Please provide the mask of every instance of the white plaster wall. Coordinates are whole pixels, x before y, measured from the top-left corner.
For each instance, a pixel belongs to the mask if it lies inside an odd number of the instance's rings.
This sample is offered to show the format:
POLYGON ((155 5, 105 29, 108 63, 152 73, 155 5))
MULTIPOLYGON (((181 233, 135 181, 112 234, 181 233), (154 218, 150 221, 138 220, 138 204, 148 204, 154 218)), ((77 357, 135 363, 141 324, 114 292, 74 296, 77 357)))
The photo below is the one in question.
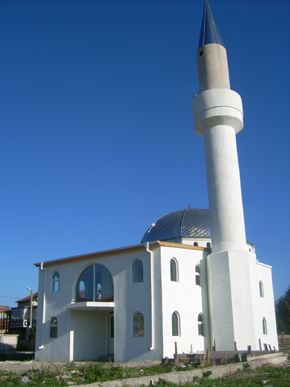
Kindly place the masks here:
POLYGON ((204 139, 205 153, 207 172, 207 180, 210 212, 213 252, 231 250, 247 250, 246 244, 244 218, 240 180, 240 176, 236 143, 236 134, 234 128, 224 125, 217 125, 212 127, 207 128, 204 134, 204 139))
MULTIPOLYGON (((278 343, 277 331, 275 311, 274 297, 272 279, 272 274, 271 267, 263 264, 257 261, 256 267, 257 271, 257 282, 262 281, 264 288, 264 297, 258 297, 259 302, 259 306, 257 314, 257 325, 256 329, 258 333, 258 336, 261 340, 262 347, 266 344, 271 345, 272 349, 275 347, 277 349, 279 348, 278 343), (262 324, 262 320, 265 316, 267 323, 267 329, 268 331, 267 335, 263 335, 262 324)), ((259 286, 258 288, 257 292, 259 295, 259 286)))
POLYGON ((150 257, 144 248, 143 251, 120 255, 118 258, 122 265, 122 269, 115 276, 116 287, 121 290, 115 293, 115 361, 145 360, 151 357, 149 350, 151 339, 151 327, 150 282, 150 257), (142 313, 144 317, 144 337, 133 337, 133 317, 136 312, 142 313), (135 259, 140 259, 143 263, 143 283, 132 283, 132 265, 135 259))
POLYGON ((163 357, 173 358, 175 350, 175 342, 177 342, 179 353, 189 353, 193 348, 193 351, 204 350, 205 345, 209 339, 208 316, 207 302, 202 302, 203 297, 207 298, 206 290, 205 255, 204 251, 182 249, 167 247, 161 247, 162 294, 163 348, 163 357), (179 277, 179 282, 174 282, 170 280, 170 262, 173 257, 178 261, 179 277), (174 311, 178 311, 180 318, 180 336, 172 336, 172 315, 174 311), (205 329, 205 338, 198 335, 198 325, 197 321, 199 313, 204 313, 205 329), (195 267, 198 263, 201 266, 202 286, 195 285, 195 267))
POLYGON ((108 353, 108 348, 109 344, 108 339, 108 312, 84 311, 86 312, 76 311, 71 311, 71 321, 70 328, 73 333, 74 331, 73 337, 74 345, 72 349, 73 353, 73 358, 75 361, 84 360, 98 360, 100 356, 103 356, 108 353))
POLYGON ((259 349, 254 327, 255 325, 252 295, 252 287, 249 260, 250 258, 248 252, 242 251, 230 251, 211 254, 208 258, 209 304, 210 302, 211 334, 212 344, 215 339, 217 350, 233 350, 235 340, 239 350, 245 350, 249 344, 253 350, 259 349))
MULTIPOLYGON (((150 274, 150 255, 143 246, 137 251, 128 251, 104 257, 91 256, 82 260, 76 259, 66 263, 56 263, 55 265, 45 266, 46 282, 44 280, 44 275, 40 275, 39 289, 45 289, 45 308, 43 316, 44 323, 41 327, 42 313, 42 305, 40 301, 36 357, 38 361, 67 361, 72 360, 70 356, 70 337, 74 337, 75 343, 77 343, 78 337, 74 328, 80 326, 78 319, 72 320, 74 326, 70 329, 70 313, 65 306, 75 300, 75 284, 82 271, 89 265, 95 263, 104 264, 112 274, 114 286, 115 352, 115 361, 122 361, 156 359, 160 359, 161 348, 150 351, 151 343, 151 307, 150 274), (133 316, 135 312, 140 312, 144 315, 145 329, 144 337, 133 337, 133 316), (132 264, 136 258, 143 262, 143 283, 132 284, 132 264), (58 339, 50 338, 50 319, 54 315, 58 320, 58 339), (57 270, 60 275, 60 289, 56 292, 52 292, 52 275, 57 270)), ((88 323, 89 327, 93 327, 93 315, 90 315, 88 323)), ((75 352, 80 359, 82 353, 79 349, 75 348, 75 352)), ((87 316, 86 312, 78 312, 87 316)), ((107 355, 106 351, 101 355, 107 355)), ((156 279, 158 283, 158 274, 156 279)))

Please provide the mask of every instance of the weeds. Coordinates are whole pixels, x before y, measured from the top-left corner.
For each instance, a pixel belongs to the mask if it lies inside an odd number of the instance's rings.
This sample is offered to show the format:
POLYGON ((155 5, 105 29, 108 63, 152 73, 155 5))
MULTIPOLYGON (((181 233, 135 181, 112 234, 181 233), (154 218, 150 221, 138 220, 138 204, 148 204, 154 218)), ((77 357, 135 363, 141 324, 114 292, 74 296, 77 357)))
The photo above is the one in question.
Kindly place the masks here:
MULTIPOLYGON (((27 385, 28 387, 47 386, 47 387, 88 384, 96 382, 102 383, 108 381, 118 380, 126 378, 154 375, 175 371, 182 371, 185 367, 173 367, 163 364, 157 366, 146 368, 124 368, 117 366, 112 363, 107 364, 95 362, 87 362, 82 364, 70 363, 60 368, 52 364, 48 367, 41 370, 32 370, 19 374, 0 371, 0 387, 18 387, 27 385)), ((252 369, 247 367, 243 370, 222 379, 209 379, 212 372, 208 370, 204 372, 204 377, 200 379, 194 378, 191 384, 184 385, 186 387, 200 386, 203 387, 226 387, 233 386, 237 387, 254 386, 264 386, 268 387, 272 386, 289 387, 290 383, 290 367, 276 367, 268 365, 258 369, 252 369)), ((178 385, 160 380, 156 386, 159 387, 178 387, 178 385)))

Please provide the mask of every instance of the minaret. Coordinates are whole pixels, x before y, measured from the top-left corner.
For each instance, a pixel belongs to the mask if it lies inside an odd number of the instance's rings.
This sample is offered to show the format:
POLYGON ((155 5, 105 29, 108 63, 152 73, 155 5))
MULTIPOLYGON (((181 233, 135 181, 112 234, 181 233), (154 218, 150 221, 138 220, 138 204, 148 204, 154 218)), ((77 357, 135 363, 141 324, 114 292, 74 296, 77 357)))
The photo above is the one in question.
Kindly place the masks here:
POLYGON ((207 0, 204 1, 204 11, 197 58, 200 93, 194 97, 192 105, 194 124, 196 133, 204 137, 205 154, 212 239, 212 252, 207 259, 211 343, 216 342, 217 350, 234 350, 235 341, 239 349, 246 349, 248 345, 258 349, 258 340, 255 336, 254 328, 254 318, 250 272, 250 265, 254 263, 255 255, 250 253, 246 243, 244 219, 236 141, 236 134, 243 129, 243 115, 242 102, 240 96, 230 89, 229 73, 226 49, 216 25, 207 0))

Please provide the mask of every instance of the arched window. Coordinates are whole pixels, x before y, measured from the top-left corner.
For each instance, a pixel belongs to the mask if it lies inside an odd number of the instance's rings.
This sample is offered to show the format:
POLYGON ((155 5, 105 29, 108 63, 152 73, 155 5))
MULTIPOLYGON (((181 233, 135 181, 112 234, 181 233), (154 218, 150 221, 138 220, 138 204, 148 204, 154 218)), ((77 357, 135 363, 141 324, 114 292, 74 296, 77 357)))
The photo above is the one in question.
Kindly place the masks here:
POLYGON ((259 289, 260 297, 264 297, 264 288, 263 283, 261 280, 259 283, 259 289))
POLYGON ((60 281, 60 276, 58 272, 57 271, 55 272, 54 273, 52 277, 53 291, 59 291, 60 281))
POLYGON ((135 260, 132 266, 132 282, 134 283, 138 283, 143 282, 143 265, 142 261, 138 259, 139 260, 135 260))
POLYGON ((196 273, 195 277, 196 281, 196 285, 200 285, 199 286, 201 285, 200 276, 201 270, 200 272, 200 267, 201 266, 197 265, 195 267, 195 273, 196 273))
POLYGON ((136 312, 133 317, 133 336, 136 337, 144 337, 144 317, 142 313, 138 312, 136 312))
POLYGON ((76 296, 75 298, 76 302, 94 301, 99 302, 112 302, 114 299, 113 283, 112 276, 108 269, 104 266, 100 264, 94 264, 89 266, 82 272, 77 281, 76 286, 76 296))
POLYGON ((172 336, 180 336, 180 318, 178 312, 174 311, 172 315, 172 336))
POLYGON ((171 281, 178 282, 178 264, 176 259, 172 258, 170 262, 170 275, 171 281))
POLYGON ((204 321, 203 316, 204 315, 200 314, 198 316, 198 335, 201 336, 205 336, 204 333, 204 321))
POLYGON ((198 247, 196 246, 198 246, 198 242, 194 242, 194 246, 198 247))
POLYGON ((58 321, 56 317, 52 317, 50 320, 50 338, 57 338, 58 325, 58 321))
POLYGON ((267 323, 265 318, 262 319, 263 334, 266 335, 267 335, 267 323))
POLYGON ((208 249, 211 249, 211 243, 209 242, 207 242, 207 245, 206 245, 208 249))

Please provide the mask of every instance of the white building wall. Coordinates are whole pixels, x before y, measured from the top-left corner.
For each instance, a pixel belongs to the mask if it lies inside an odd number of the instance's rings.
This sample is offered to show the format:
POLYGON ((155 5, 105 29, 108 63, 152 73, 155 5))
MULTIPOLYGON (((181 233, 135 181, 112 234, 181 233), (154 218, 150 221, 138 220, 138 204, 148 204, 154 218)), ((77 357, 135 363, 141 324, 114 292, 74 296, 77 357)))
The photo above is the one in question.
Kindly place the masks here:
POLYGON ((209 336, 208 321, 208 311, 205 303, 202 302, 203 294, 203 289, 206 298, 206 281, 204 267, 204 252, 200 250, 191 250, 167 247, 161 247, 162 294, 163 348, 163 357, 173 358, 175 350, 175 341, 177 344, 179 353, 189 353, 191 350, 196 351, 204 350, 204 348, 209 336), (178 312, 180 319, 180 336, 172 336, 172 315, 174 311, 178 312), (178 263, 178 282, 170 281, 170 262, 173 257, 178 263), (198 324, 197 320, 200 313, 203 313, 205 322, 205 337, 198 336, 198 324), (195 280, 195 267, 198 263, 201 266, 202 286, 196 285, 195 280))
MULTIPOLYGON (((92 256, 82 259, 73 259, 69 262, 46 266, 39 277, 40 303, 38 321, 44 320, 43 326, 38 324, 37 333, 36 359, 40 361, 66 361, 94 358, 108 354, 107 344, 103 342, 103 336, 108 336, 108 330, 103 312, 95 313, 84 311, 68 311, 66 306, 75 300, 75 285, 81 273, 88 266, 95 263, 105 265, 112 274, 114 286, 114 308, 115 328, 114 351, 116 361, 150 360, 161 359, 162 349, 161 342, 163 337, 156 334, 155 350, 150 351, 151 343, 151 313, 150 254, 144 249, 122 252, 104 257, 92 256), (144 317, 144 337, 133 337, 133 317, 136 312, 142 313, 144 317), (143 263, 143 283, 132 283, 132 263, 139 258, 143 263), (56 317, 58 321, 58 339, 50 338, 50 317, 56 317), (52 287, 52 276, 56 270, 60 275, 60 284, 59 291, 53 292, 52 287), (82 341, 89 342, 89 358, 82 350, 82 341), (103 328, 102 337, 97 334, 95 328, 99 323, 103 328), (90 333, 90 336, 80 335, 79 328, 83 332, 90 333), (45 308, 42 308, 43 299, 45 299, 45 308), (85 328, 81 327, 83 318, 85 328), (45 292, 45 298, 43 296, 42 287, 45 292), (97 349, 92 348, 97 345, 97 349)), ((157 318, 155 322, 156 331, 160 333, 157 327, 160 319, 160 305, 157 301, 155 308, 157 318)), ((160 272, 152 277, 156 283, 155 287, 158 291, 158 280, 160 284, 160 272)))
POLYGON ((152 354, 149 350, 151 342, 151 325, 150 282, 150 255, 145 249, 140 251, 131 253, 118 255, 118 261, 120 264, 120 270, 114 275, 115 291, 115 361, 127 361, 152 359, 152 354), (136 312, 142 313, 144 317, 144 337, 133 337, 133 317, 136 312), (136 259, 140 259, 143 263, 143 283, 132 283, 132 264, 136 259))
POLYGON ((244 251, 225 251, 212 254, 208 256, 208 268, 209 296, 211 327, 211 334, 212 346, 216 340, 216 350, 234 350, 235 341, 239 350, 246 350, 248 345, 252 345, 252 349, 258 349, 258 342, 256 338, 256 333, 254 329, 254 315, 252 295, 251 276, 251 272, 249 262, 249 254, 244 251))
POLYGON ((85 311, 71 311, 70 330, 74 333, 70 343, 72 352, 72 357, 74 361, 89 360, 98 360, 100 356, 102 356, 108 352, 108 329, 109 319, 108 312, 85 311), (90 334, 86 333, 90 332, 90 334))
POLYGON ((252 349, 259 349, 259 341, 278 349, 271 271, 270 267, 257 262, 255 253, 239 252, 247 258, 235 255, 228 258, 228 253, 209 254, 208 250, 151 245, 148 252, 142 245, 139 249, 131 249, 105 256, 95 255, 73 259, 71 261, 51 263, 39 271, 39 292, 36 345, 36 360, 41 361, 55 361, 66 362, 74 360, 96 359, 109 353, 109 311, 68 310, 67 306, 74 302, 76 282, 84 269, 91 264, 98 263, 106 266, 112 275, 114 286, 114 304, 115 332, 114 347, 115 361, 155 360, 174 356, 176 341, 179 353, 201 351, 216 338, 217 349, 234 349, 234 340, 240 350, 246 349, 247 345, 252 345, 252 349), (137 311, 144 315, 144 337, 133 337, 133 316, 137 311), (132 263, 139 258, 143 263, 143 283, 132 283, 132 263), (172 314, 176 310, 180 317, 180 336, 172 336, 172 314), (178 282, 170 281, 170 262, 173 257, 178 261, 178 282), (50 338, 50 317, 58 318, 58 338, 50 338), (53 292, 52 277, 55 271, 59 271, 60 279, 59 291, 53 292), (205 337, 198 335, 198 316, 203 313, 205 337), (200 265, 201 273, 200 278, 201 286, 196 285, 195 265, 200 265), (220 322, 216 317, 210 322, 216 307, 223 318, 220 322), (263 281, 264 297, 259 296, 259 280, 263 281), (262 327, 263 316, 267 322, 267 334, 263 334, 262 327), (249 314, 244 313, 247 305, 251 306, 249 314), (217 325, 224 334, 223 338, 216 329, 217 325), (153 298, 151 294, 151 276, 153 281, 153 298), (221 307, 226 309, 220 313, 221 307), (219 344, 223 339, 223 347, 219 344), (153 270, 151 274, 151 261, 153 270), (224 286, 230 290, 225 291, 224 286))
POLYGON ((272 350, 275 346, 275 349, 279 349, 278 342, 275 309, 274 296, 272 280, 272 274, 271 267, 267 265, 261 263, 257 261, 256 265, 257 275, 258 282, 261 281, 263 282, 264 292, 264 297, 260 297, 259 290, 258 287, 259 301, 260 306, 257 315, 258 316, 256 329, 259 334, 259 336, 262 345, 262 349, 264 349, 264 344, 271 345, 272 350), (262 318, 266 318, 267 326, 267 334, 263 334, 262 323, 262 318))

